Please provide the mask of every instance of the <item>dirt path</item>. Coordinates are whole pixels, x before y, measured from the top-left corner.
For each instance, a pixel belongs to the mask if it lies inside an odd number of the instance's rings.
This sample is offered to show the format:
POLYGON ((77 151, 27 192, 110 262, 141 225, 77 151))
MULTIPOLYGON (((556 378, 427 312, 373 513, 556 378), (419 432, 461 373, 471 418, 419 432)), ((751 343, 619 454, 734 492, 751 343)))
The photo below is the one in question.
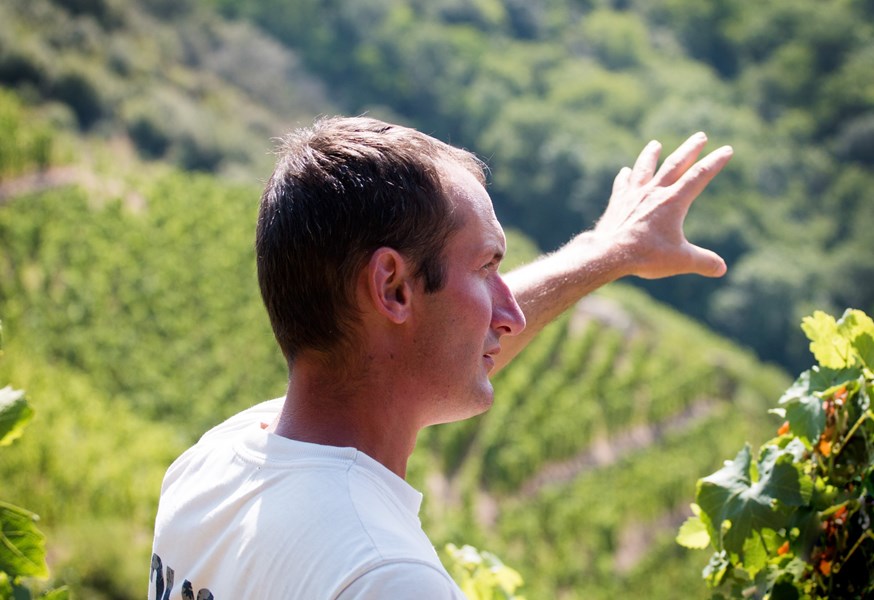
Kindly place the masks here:
POLYGON ((22 175, 9 179, 0 180, 0 205, 4 204, 12 198, 22 195, 35 193, 62 186, 71 185, 78 182, 80 172, 78 168, 70 166, 61 166, 22 175))
POLYGON ((543 487, 554 484, 566 484, 588 471, 609 466, 628 455, 644 450, 672 432, 681 431, 710 416, 716 407, 716 402, 708 400, 701 400, 663 422, 638 425, 609 438, 605 437, 594 440, 588 447, 569 459, 551 463, 546 465, 520 487, 519 495, 524 498, 530 498, 536 495, 543 487))
POLYGON ((617 545, 613 555, 614 567, 619 574, 629 573, 647 553, 660 536, 667 532, 671 532, 675 534, 684 521, 692 514, 687 503, 662 515, 654 521, 647 523, 639 523, 631 522, 627 523, 618 534, 617 545))

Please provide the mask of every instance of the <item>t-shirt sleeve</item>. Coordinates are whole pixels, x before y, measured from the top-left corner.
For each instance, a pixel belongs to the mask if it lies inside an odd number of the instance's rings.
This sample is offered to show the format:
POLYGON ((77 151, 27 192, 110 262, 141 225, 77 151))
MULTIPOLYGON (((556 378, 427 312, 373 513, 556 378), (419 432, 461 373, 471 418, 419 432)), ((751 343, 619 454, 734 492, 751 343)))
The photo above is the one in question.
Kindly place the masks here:
POLYGON ((371 570, 356 579, 337 596, 337 600, 378 600, 382 599, 449 600, 465 600, 466 597, 446 573, 424 563, 412 562, 399 562, 384 565, 371 570))

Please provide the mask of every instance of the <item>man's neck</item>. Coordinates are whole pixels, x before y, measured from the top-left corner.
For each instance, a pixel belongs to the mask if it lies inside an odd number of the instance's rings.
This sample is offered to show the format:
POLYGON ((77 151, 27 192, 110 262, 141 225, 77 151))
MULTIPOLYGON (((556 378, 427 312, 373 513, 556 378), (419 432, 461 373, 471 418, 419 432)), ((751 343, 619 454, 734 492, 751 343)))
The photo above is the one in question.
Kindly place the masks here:
POLYGON ((401 478, 405 478, 408 459, 414 448, 420 426, 411 419, 409 413, 389 385, 381 385, 377 382, 358 382, 354 385, 342 385, 333 374, 320 366, 297 362, 289 381, 285 402, 276 423, 274 432, 278 435, 299 441, 339 447, 353 447, 378 461, 401 478))

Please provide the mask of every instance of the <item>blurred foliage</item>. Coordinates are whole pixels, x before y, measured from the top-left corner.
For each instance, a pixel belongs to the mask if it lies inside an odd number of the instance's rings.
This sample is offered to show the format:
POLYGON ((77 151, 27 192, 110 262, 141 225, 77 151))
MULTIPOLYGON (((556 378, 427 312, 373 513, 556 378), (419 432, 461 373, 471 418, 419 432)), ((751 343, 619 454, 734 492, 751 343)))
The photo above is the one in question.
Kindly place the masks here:
MULTIPOLYGON (((45 535, 36 525, 40 517, 32 511, 0 499, 0 597, 4 600, 30 600, 36 592, 43 592, 46 586, 40 584, 50 576, 46 558, 45 535)), ((0 447, 5 453, 10 445, 21 437, 24 429, 33 417, 33 411, 22 391, 6 386, 0 389, 0 447)), ((47 600, 68 600, 67 588, 58 588, 39 595, 47 600)), ((6 482, 13 474, 26 477, 27 473, 16 473, 11 470, 3 474, 6 482)))
POLYGON ((126 403, 147 418, 177 420, 186 423, 188 432, 200 432, 251 399, 269 393, 265 386, 272 385, 279 396, 285 363, 274 352, 271 332, 258 296, 252 241, 257 198, 257 189, 235 187, 202 177, 171 173, 136 183, 140 196, 113 199, 94 207, 83 188, 71 188, 16 198, 0 211, 0 299, 12 336, 18 329, 41 331, 32 340, 33 353, 85 371, 98 388, 124 395, 126 403), (246 373, 237 374, 219 365, 233 365, 245 356, 250 363, 246 373), (167 376, 175 370, 186 377, 167 376), (224 315, 213 323, 209 315, 224 315))
POLYGON ((236 188, 205 178, 168 173, 132 185, 144 194, 104 201, 76 186, 16 197, 0 209, 0 309, 5 316, 11 360, 0 366, 0 378, 19 381, 40 401, 29 433, 0 464, 5 496, 38 512, 54 542, 50 558, 55 576, 85 598, 141 598, 161 477, 172 459, 209 426, 257 399, 282 395, 286 373, 258 297, 251 239, 257 190, 236 188))
POLYGON ((874 183, 874 93, 869 82, 874 63, 874 20, 870 3, 863 0, 781 0, 764 5, 745 0, 692 3, 687 0, 566 0, 531 4, 513 0, 439 1, 339 0, 207 0, 128 2, 121 0, 11 0, 0 7, 0 81, 32 102, 54 102, 66 106, 79 128, 97 136, 127 135, 144 158, 169 160, 186 169, 226 173, 252 180, 253 167, 263 178, 269 170, 268 139, 319 114, 364 112, 406 123, 484 155, 495 174, 490 188, 499 217, 549 251, 592 224, 606 203, 617 169, 632 162, 647 138, 660 139, 668 151, 694 131, 705 130, 716 144, 734 144, 737 156, 691 213, 688 226, 695 241, 725 254, 731 270, 724 281, 701 284, 697 279, 639 283, 650 293, 753 348, 762 358, 798 371, 806 361, 797 322, 814 306, 828 310, 849 305, 871 311, 874 243, 866 232, 874 215, 868 202, 874 183), (796 261, 786 270, 779 261, 795 256, 801 244, 815 260, 796 261), (857 273, 861 285, 841 285, 834 273, 857 273), (765 329, 743 322, 750 310, 761 311, 765 329))
POLYGON ((17 96, 4 89, 0 89, 0 138, 3 142, 0 146, 0 180, 35 170, 44 170, 55 161, 55 133, 49 122, 35 118, 33 123, 25 123, 25 110, 21 101, 17 96))
POLYGON ((495 173, 491 191, 500 218, 532 236, 543 249, 552 249, 595 221, 609 195, 613 176, 623 164, 631 164, 647 138, 661 139, 667 151, 696 130, 705 130, 716 144, 734 144, 737 156, 691 213, 689 227, 696 241, 724 253, 732 266, 727 279, 714 286, 694 281, 642 283, 649 292, 755 349, 761 357, 797 370, 806 360, 797 323, 813 304, 829 310, 850 304, 868 311, 874 304, 874 294, 833 280, 842 267, 868 275, 874 267, 872 237, 854 231, 847 235, 844 223, 874 219, 869 200, 874 178, 869 169, 874 155, 874 95, 870 83, 874 54, 874 23, 870 4, 860 0, 782 0, 765 5, 742 0, 695 3, 684 0, 599 0, 540 3, 440 0, 436 2, 371 0, 319 2, 300 0, 279 4, 265 0, 201 0, 229 16, 251 19, 297 53, 312 72, 319 73, 346 113, 386 106, 403 120, 485 155, 495 173), (778 261, 795 255, 800 244, 815 258, 783 271, 778 261), (742 315, 761 309, 769 327, 742 326, 742 315), (850 172, 866 183, 849 199, 845 179, 850 172), (779 286, 770 285, 776 270, 782 275, 779 286))
POLYGON ((148 564, 157 491, 167 464, 184 448, 181 434, 170 425, 151 422, 141 416, 116 395, 93 383, 88 375, 60 363, 51 363, 21 344, 20 335, 10 331, 9 358, 0 365, 0 378, 26 382, 36 414, 25 436, 5 452, 0 472, 4 485, 4 498, 27 507, 41 516, 41 527, 49 536, 48 558, 54 581, 69 585, 75 598, 141 598, 144 587, 142 565, 148 564))
MULTIPOLYGON (((651 294, 795 372, 810 360, 797 323, 814 309, 874 308, 874 211, 869 200, 874 186, 873 4, 867 0, 780 0, 765 5, 745 0, 557 0, 549 3, 518 0, 144 0, 9 0, 0 4, 0 304, 14 360, 0 367, 0 379, 14 380, 40 400, 32 430, 0 464, 9 497, 38 511, 58 548, 49 558, 57 577, 87 598, 141 598, 160 474, 179 450, 228 413, 283 392, 285 372, 257 296, 251 243, 259 186, 270 171, 269 139, 322 113, 369 114, 412 125, 482 155, 493 169, 489 190, 511 242, 507 265, 555 247, 596 220, 609 196, 614 175, 652 137, 670 150, 696 130, 706 130, 714 145, 733 144, 736 156, 689 214, 689 238, 725 255, 730 273, 720 281, 683 277, 639 284, 651 294)), ((633 290, 615 285, 554 325, 496 380, 499 401, 484 418, 425 431, 411 461, 410 478, 428 494, 423 518, 436 543, 470 543, 492 550, 521 571, 528 597, 692 597, 704 593, 695 558, 673 544, 672 533, 694 492, 689 483, 715 469, 741 438, 762 439, 761 401, 786 388, 784 376, 633 290)))
POLYGON ((450 543, 444 547, 442 559, 447 566, 447 570, 459 586, 468 600, 525 600, 523 596, 516 594, 517 589, 524 583, 518 572, 502 563, 498 557, 486 551, 480 551, 469 545, 465 545, 460 548, 450 543))
POLYGON ((227 22, 198 7, 195 1, 161 0, 134 3, 121 0, 11 0, 0 5, 0 85, 16 90, 31 104, 55 102, 69 107, 78 130, 103 139, 128 134, 144 158, 169 160, 187 169, 238 174, 269 170, 268 140, 294 125, 311 121, 314 115, 332 108, 320 81, 306 73, 294 52, 263 36, 248 24, 227 22))

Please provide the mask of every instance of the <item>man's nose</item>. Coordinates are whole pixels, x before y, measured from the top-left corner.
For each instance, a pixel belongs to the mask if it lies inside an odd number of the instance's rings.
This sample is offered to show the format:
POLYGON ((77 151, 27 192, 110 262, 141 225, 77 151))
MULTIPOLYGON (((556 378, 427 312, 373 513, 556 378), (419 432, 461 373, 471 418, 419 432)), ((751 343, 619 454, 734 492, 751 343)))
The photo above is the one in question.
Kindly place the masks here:
POLYGON ((517 335, 526 327, 526 319, 512 292, 501 277, 496 275, 495 295, 493 301, 492 328, 501 332, 502 335, 517 335))

